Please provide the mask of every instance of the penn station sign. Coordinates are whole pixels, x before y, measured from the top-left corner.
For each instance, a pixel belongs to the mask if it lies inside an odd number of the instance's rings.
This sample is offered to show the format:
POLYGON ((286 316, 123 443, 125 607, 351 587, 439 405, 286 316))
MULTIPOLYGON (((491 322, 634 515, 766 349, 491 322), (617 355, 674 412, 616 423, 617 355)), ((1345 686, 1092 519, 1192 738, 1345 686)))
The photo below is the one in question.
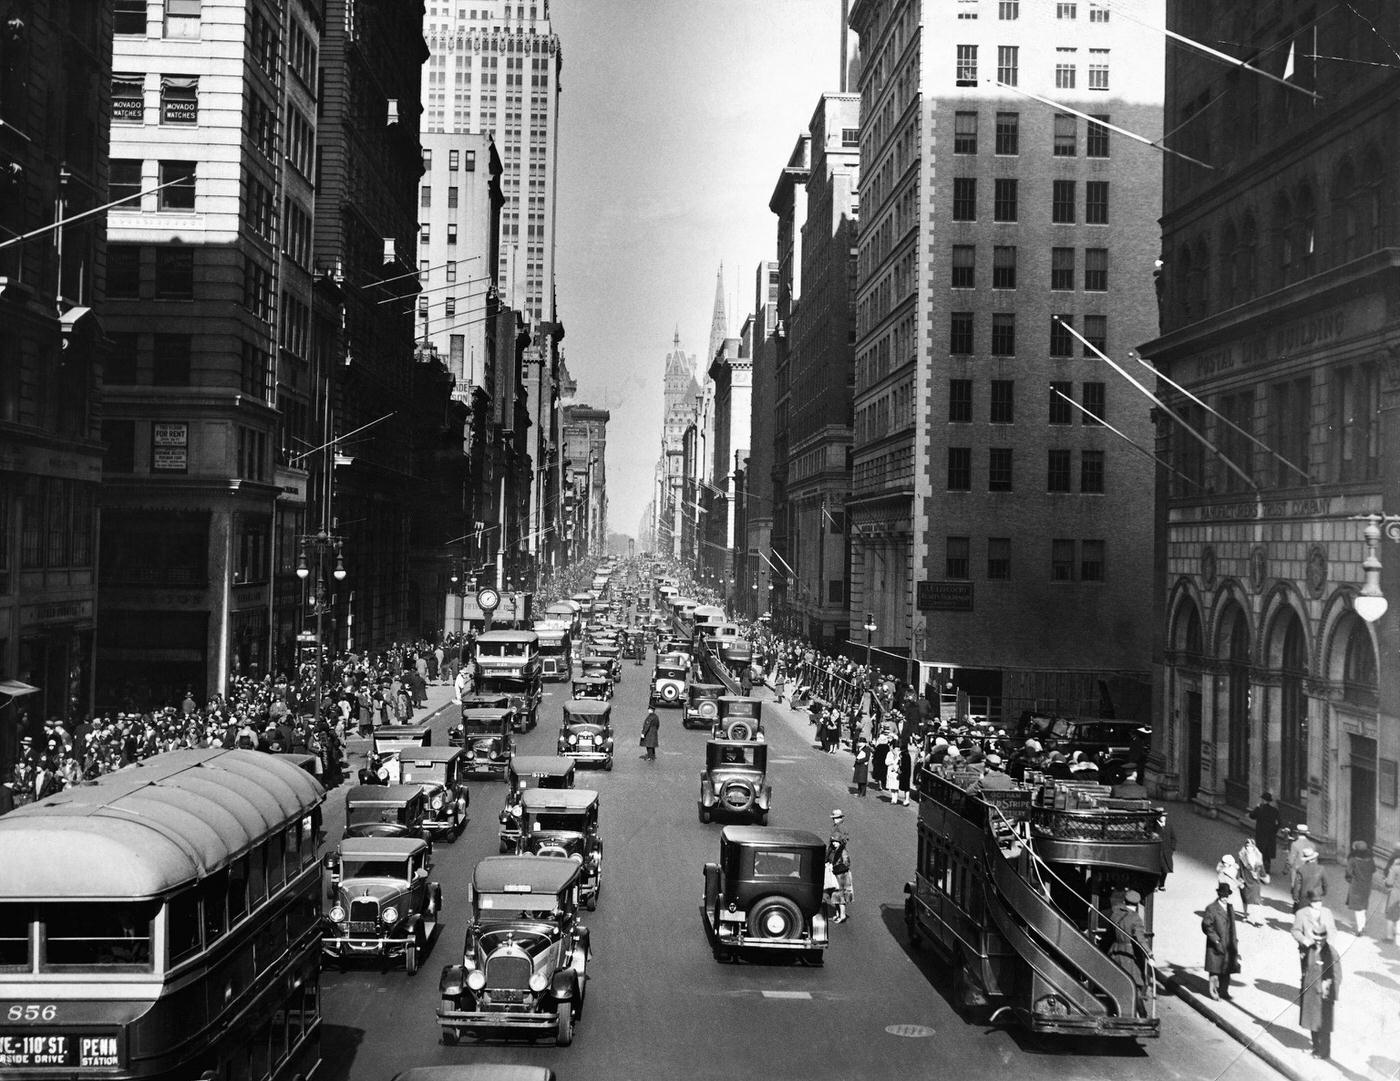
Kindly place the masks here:
POLYGON ((1195 377, 1198 381, 1308 352, 1341 339, 1349 333, 1363 332, 1372 321, 1368 310, 1349 307, 1336 309, 1279 325, 1252 336, 1242 338, 1196 356, 1195 377))

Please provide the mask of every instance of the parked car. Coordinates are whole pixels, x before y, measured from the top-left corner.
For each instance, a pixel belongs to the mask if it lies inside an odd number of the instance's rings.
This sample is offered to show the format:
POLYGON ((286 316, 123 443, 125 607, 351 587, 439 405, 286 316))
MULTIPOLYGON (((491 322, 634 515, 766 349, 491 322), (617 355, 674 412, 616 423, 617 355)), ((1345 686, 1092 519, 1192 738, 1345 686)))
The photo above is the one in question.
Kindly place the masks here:
POLYGON ((718 716, 718 700, 725 691, 724 685, 694 682, 687 686, 687 699, 683 710, 682 723, 684 728, 698 727, 703 728, 712 727, 718 716))
POLYGON ((704 926, 716 960, 726 961, 757 952, 790 951, 810 964, 821 964, 829 939, 823 900, 825 841, 811 832, 730 825, 721 832, 719 862, 704 865, 704 890, 700 908, 704 926))
POLYGON ((463 709, 461 717, 465 769, 469 774, 503 776, 514 749, 514 712, 509 709, 474 709, 463 709))
POLYGON ((430 838, 426 822, 429 816, 427 802, 421 786, 414 784, 362 785, 349 788, 345 798, 346 812, 343 836, 347 838, 381 837, 386 838, 430 838))
POLYGON ((466 826, 470 794, 465 780, 464 749, 451 747, 425 747, 400 751, 397 761, 399 782, 404 785, 418 785, 425 797, 427 814, 421 826, 434 835, 445 834, 449 840, 456 840, 466 826))
POLYGON ((474 1036, 503 1032, 552 1033, 561 1047, 572 1042, 575 1023, 585 1000, 590 945, 588 931, 578 920, 581 866, 570 858, 495 855, 478 863, 467 891, 470 912, 461 964, 445 966, 440 979, 440 1007, 437 1012, 443 1044, 455 1044, 463 1034, 474 1036))
POLYGON ((599 766, 606 770, 612 770, 614 757, 614 740, 611 722, 611 703, 592 699, 577 699, 563 704, 563 715, 557 750, 559 755, 570 758, 580 765, 599 766))
POLYGON ((596 909, 601 881, 602 844, 599 835, 600 798, 597 792, 586 789, 536 789, 526 790, 522 795, 522 814, 520 835, 517 841, 517 853, 572 858, 580 862, 582 869, 580 896, 588 910, 596 909))
POLYGON ((658 656, 654 669, 649 692, 649 706, 683 706, 687 700, 687 689, 690 679, 690 664, 688 659, 673 653, 658 656))
POLYGON ((723 695, 718 700, 718 714, 712 728, 712 736, 717 739, 744 741, 762 741, 766 739, 763 727, 761 700, 745 696, 723 695))
POLYGON ((432 864, 430 846, 422 839, 403 837, 368 837, 344 839, 324 865, 330 876, 329 896, 332 902, 322 943, 323 955, 342 963, 353 958, 374 957, 386 962, 402 958, 408 975, 414 975, 435 933, 442 906, 440 886, 427 878, 432 864))
POLYGON ((500 852, 513 852, 520 834, 521 798, 524 791, 536 788, 557 790, 574 788, 575 764, 570 758, 554 756, 529 756, 515 755, 507 767, 507 787, 505 804, 499 816, 501 827, 499 833, 500 852))
POLYGON ((752 817, 758 825, 766 825, 771 804, 772 793, 766 779, 766 743, 742 741, 710 740, 706 747, 706 765, 700 776, 699 821, 708 824, 717 810, 728 816, 752 817))

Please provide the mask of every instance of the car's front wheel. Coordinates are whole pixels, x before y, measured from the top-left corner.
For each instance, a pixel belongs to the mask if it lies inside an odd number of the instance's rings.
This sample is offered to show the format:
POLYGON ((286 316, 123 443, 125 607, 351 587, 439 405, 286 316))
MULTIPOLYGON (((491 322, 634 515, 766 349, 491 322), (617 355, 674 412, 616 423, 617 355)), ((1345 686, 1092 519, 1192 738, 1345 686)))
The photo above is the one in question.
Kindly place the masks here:
POLYGON ((414 937, 409 940, 405 947, 404 954, 405 971, 407 975, 412 976, 418 971, 419 953, 416 931, 414 937))
POLYGON ((571 1044, 573 1037, 573 1019, 572 1002, 564 1001, 557 1004, 557 1025, 556 1042, 558 1046, 567 1046, 571 1044))

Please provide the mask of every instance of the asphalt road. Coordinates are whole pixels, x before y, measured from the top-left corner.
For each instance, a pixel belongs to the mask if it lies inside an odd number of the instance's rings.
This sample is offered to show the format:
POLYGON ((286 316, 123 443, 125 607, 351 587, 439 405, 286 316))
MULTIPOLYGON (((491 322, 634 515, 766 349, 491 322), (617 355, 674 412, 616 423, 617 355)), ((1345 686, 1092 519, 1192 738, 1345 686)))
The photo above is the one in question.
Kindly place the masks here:
MULTIPOLYGON (((822 755, 813 745, 805 715, 776 711, 767 718, 774 806, 769 825, 828 832, 831 808, 846 809, 856 888, 851 920, 836 928, 822 969, 789 964, 718 964, 711 956, 698 914, 703 863, 716 858, 720 825, 700 825, 695 806, 706 734, 682 729, 679 710, 663 710, 658 761, 640 761, 639 736, 651 659, 644 668, 627 664, 613 705, 619 755, 613 772, 579 772, 577 784, 600 791, 604 861, 599 908, 586 916, 593 948, 587 1006, 571 1047, 557 1048, 549 1041, 440 1043, 435 1014, 440 967, 461 958, 465 885, 477 860, 496 853, 501 782, 473 783, 470 824, 458 842, 438 844, 433 878, 443 885, 444 921, 419 974, 368 969, 323 974, 324 1078, 336 1081, 385 1081, 411 1066, 493 1062, 543 1064, 570 1079, 842 1079, 985 1078, 1182 1079, 1245 1081, 1277 1075, 1174 998, 1161 999, 1162 1038, 1141 1043, 1044 1037, 966 1022, 949 1004, 948 981, 930 955, 911 950, 902 927, 902 885, 911 872, 915 810, 848 794, 849 755, 822 755)), ((548 684, 539 728, 517 739, 520 753, 553 754, 567 684, 548 684)), ((343 822, 343 791, 328 798, 327 828, 334 838, 343 822)), ((437 716, 434 742, 444 744, 452 707, 437 716)))

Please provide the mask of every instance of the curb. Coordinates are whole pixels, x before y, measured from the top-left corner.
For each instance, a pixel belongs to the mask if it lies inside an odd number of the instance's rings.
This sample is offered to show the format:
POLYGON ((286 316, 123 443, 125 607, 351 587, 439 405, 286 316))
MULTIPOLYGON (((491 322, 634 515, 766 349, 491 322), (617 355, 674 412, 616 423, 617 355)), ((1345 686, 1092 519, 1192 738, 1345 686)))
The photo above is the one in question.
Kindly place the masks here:
POLYGON ((1304 1072, 1264 1041, 1268 1034, 1253 1035, 1245 1028, 1205 1004, 1198 995, 1188 989, 1163 967, 1154 965, 1154 972, 1161 987, 1183 1002, 1239 1043, 1269 1066, 1291 1081, 1316 1081, 1316 1075, 1304 1072))

